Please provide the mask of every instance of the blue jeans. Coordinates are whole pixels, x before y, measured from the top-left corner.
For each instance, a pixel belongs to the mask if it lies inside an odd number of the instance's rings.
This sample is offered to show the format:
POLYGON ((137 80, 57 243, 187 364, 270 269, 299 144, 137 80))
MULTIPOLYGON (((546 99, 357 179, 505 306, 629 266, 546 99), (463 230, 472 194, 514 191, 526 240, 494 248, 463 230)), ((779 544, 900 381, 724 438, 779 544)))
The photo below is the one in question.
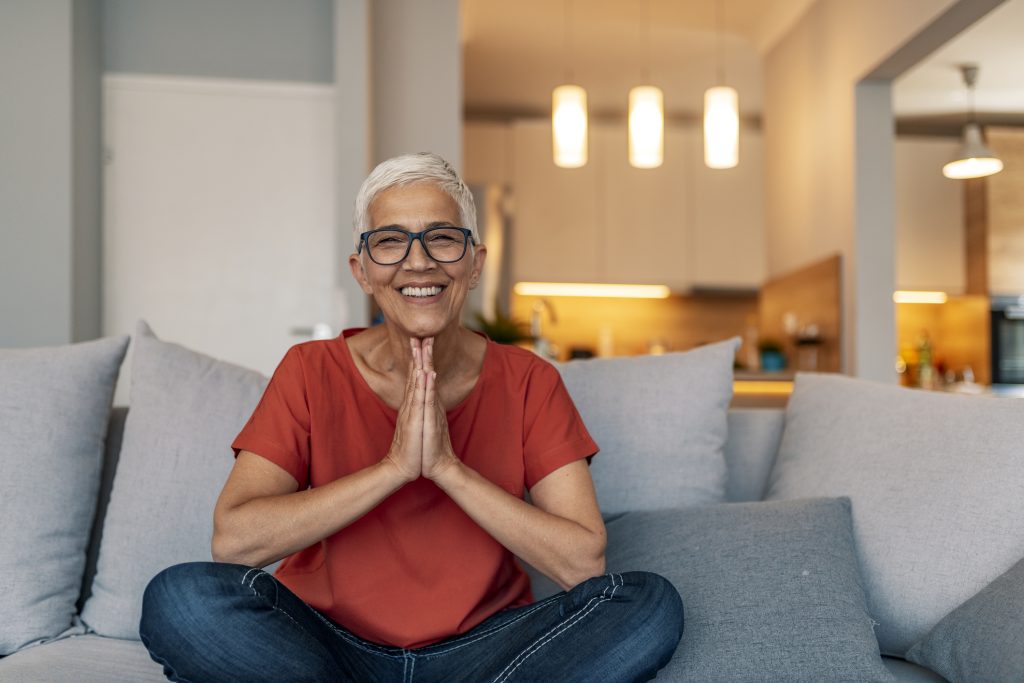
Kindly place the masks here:
POLYGON ((192 682, 325 681, 383 682, 580 681, 648 681, 669 661, 682 635, 683 604, 672 584, 658 575, 638 571, 591 578, 570 590, 527 606, 502 610, 468 632, 422 648, 408 649, 379 645, 357 637, 302 601, 269 573, 242 565, 208 562, 174 565, 155 576, 144 593, 140 633, 143 643, 171 680, 192 682))

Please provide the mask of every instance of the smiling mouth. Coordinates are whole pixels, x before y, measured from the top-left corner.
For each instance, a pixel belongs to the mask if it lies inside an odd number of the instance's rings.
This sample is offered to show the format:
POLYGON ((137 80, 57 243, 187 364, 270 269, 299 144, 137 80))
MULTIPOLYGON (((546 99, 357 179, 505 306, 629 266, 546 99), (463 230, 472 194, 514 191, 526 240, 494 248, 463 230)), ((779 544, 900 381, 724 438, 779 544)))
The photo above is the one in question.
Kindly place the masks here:
POLYGON ((417 298, 425 298, 435 296, 441 293, 446 288, 443 286, 431 286, 429 287, 404 287, 399 290, 402 295, 405 296, 417 298))

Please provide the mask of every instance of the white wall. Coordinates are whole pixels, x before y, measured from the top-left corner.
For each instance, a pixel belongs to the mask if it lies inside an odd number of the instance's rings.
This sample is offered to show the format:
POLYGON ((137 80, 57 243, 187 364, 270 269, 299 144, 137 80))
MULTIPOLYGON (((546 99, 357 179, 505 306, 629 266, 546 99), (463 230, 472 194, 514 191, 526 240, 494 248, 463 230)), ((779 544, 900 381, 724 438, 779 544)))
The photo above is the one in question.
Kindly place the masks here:
POLYGON ((379 162, 397 155, 421 151, 432 151, 444 157, 458 169, 462 169, 462 74, 458 0, 375 0, 372 4, 372 48, 374 161, 379 162))

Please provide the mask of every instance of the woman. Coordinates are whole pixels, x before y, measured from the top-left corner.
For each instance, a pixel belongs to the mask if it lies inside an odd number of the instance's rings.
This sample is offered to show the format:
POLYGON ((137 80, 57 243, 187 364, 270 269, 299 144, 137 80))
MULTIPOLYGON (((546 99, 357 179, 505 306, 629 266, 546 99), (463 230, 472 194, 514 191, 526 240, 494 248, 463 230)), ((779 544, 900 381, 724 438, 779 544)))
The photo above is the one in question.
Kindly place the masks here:
POLYGON ((472 195, 449 164, 434 154, 415 154, 384 161, 365 180, 356 201, 351 273, 382 310, 384 323, 366 330, 347 330, 337 339, 302 343, 288 350, 253 414, 232 445, 237 459, 215 508, 212 562, 177 565, 159 573, 146 589, 140 631, 141 639, 172 681, 647 681, 672 656, 682 631, 682 603, 669 582, 648 573, 604 574, 605 531, 587 465, 597 451, 554 368, 532 353, 494 343, 459 324, 467 292, 477 284, 487 253, 478 239, 472 195), (516 555, 558 583, 566 592, 536 603, 516 555), (273 576, 259 568, 285 558, 273 576))

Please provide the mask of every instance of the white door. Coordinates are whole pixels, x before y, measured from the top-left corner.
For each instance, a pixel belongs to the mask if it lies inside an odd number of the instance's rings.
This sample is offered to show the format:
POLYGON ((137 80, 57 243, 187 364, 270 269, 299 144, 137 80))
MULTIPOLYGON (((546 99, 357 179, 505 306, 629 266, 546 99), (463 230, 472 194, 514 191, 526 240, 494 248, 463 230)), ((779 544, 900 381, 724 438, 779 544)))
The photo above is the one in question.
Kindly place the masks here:
MULTIPOLYGON (((104 335, 131 333, 138 318, 146 319, 159 337, 270 375, 290 345, 309 339, 313 327, 333 336, 346 324, 345 295, 335 284, 350 246, 335 244, 334 86, 114 75, 104 79, 104 130, 106 153, 104 200, 104 335)), ((126 363, 115 399, 116 404, 128 404, 126 363)))

